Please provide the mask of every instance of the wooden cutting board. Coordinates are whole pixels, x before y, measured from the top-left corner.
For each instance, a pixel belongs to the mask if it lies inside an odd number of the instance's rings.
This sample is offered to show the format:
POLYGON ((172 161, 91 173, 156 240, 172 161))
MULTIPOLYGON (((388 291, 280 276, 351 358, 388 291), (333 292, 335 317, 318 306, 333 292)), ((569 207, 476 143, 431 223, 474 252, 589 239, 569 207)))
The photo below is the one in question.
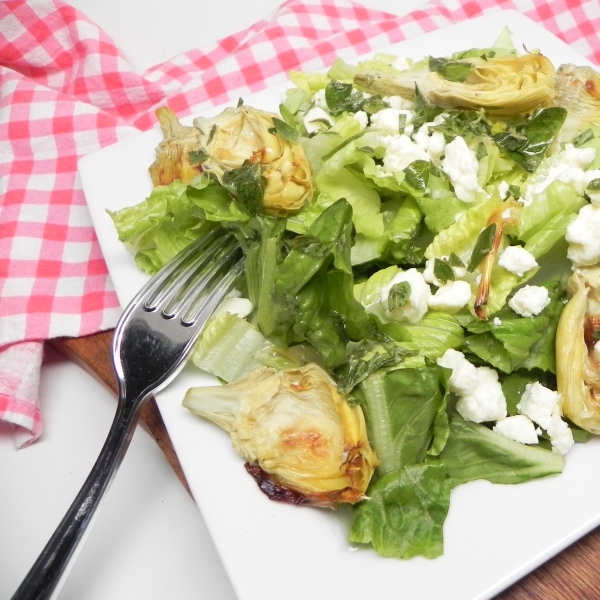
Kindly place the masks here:
MULTIPOLYGON (((589 534, 496 597, 496 600, 588 600, 600 599, 600 527, 589 534)), ((49 342, 54 348, 90 373, 116 395, 118 390, 111 357, 112 330, 81 338, 62 338, 54 339, 49 342)), ((187 491, 191 494, 188 484, 155 401, 151 399, 141 411, 141 424, 155 439, 187 491)), ((600 501, 600 499, 582 498, 582 501, 600 501)))

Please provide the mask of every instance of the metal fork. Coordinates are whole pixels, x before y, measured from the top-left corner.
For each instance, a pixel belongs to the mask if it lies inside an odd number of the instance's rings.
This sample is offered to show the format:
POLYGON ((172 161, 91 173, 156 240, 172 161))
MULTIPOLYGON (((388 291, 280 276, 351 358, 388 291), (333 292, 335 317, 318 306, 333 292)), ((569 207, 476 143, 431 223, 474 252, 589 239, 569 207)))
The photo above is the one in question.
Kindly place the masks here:
POLYGON ((113 361, 119 387, 119 398, 116 414, 104 445, 85 483, 54 533, 14 595, 11 600, 44 600, 50 598, 61 578, 131 440, 140 409, 151 394, 168 383, 179 371, 207 321, 232 288, 243 268, 244 260, 241 250, 232 235, 219 228, 187 247, 145 285, 124 311, 115 329, 113 341, 113 361))

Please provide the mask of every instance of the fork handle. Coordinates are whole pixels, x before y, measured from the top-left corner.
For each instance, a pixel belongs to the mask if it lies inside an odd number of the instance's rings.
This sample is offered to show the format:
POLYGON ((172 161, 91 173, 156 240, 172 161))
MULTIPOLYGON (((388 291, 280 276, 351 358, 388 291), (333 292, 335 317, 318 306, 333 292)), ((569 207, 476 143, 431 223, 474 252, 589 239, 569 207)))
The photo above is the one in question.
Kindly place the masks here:
POLYGON ((144 402, 150 395, 131 403, 123 402, 120 397, 114 419, 103 447, 83 486, 45 547, 13 596, 11 600, 46 600, 51 597, 101 500, 130 443, 140 410, 144 402))

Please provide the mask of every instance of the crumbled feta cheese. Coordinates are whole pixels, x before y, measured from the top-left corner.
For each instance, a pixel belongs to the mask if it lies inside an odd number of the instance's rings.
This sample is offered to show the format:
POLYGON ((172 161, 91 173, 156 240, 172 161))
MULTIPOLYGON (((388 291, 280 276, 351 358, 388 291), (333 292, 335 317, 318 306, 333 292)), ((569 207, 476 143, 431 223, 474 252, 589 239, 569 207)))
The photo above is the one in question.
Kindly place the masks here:
MULTIPOLYGON (((434 271, 435 267, 435 262, 436 258, 426 260, 425 267, 423 274, 424 278, 427 283, 432 284, 438 287, 442 287, 442 284, 437 278, 434 271)), ((466 276, 466 267, 451 266, 453 272, 456 279, 460 279, 466 276)), ((448 260, 448 257, 441 256, 441 260, 448 260)))
POLYGON ((419 129, 413 136, 413 140, 421 150, 428 153, 431 159, 438 160, 444 153, 446 146, 445 138, 442 132, 436 131, 430 134, 429 128, 443 122, 448 114, 442 113, 434 118, 433 122, 428 122, 422 125, 419 129))
POLYGON ((333 122, 329 114, 321 108, 317 107, 313 107, 304 114, 303 123, 308 133, 317 133, 323 129, 323 123, 319 121, 327 121, 331 126, 333 122))
POLYGON ((541 429, 535 427, 531 419, 524 415, 514 415, 498 421, 493 428, 493 431, 508 438, 523 444, 538 444, 538 435, 542 434, 541 429))
POLYGON ((403 71, 409 69, 411 65, 411 61, 405 57, 401 56, 400 56, 398 57, 397 57, 392 66, 396 69, 400 71, 403 71))
POLYGON ((588 204, 581 208, 577 217, 567 227, 565 238, 568 243, 567 257, 570 259, 574 266, 588 266, 596 264, 600 259, 600 206, 596 206, 592 204, 588 204))
POLYGON ((386 170, 390 172, 398 172, 403 170, 410 164, 416 160, 429 160, 428 154, 419 149, 409 137, 405 135, 390 136, 386 140, 386 151, 383 159, 383 163, 386 170))
POLYGON ((420 149, 428 153, 431 158, 436 160, 440 158, 445 151, 446 143, 443 133, 435 130, 430 136, 427 124, 423 124, 413 136, 413 139, 420 149))
POLYGON ((376 315, 384 322, 389 322, 394 320, 415 323, 420 321, 428 309, 428 300, 431 295, 431 291, 429 286, 425 281, 421 273, 414 268, 399 273, 386 285, 382 287, 379 293, 379 301, 373 304, 366 306, 366 310, 376 315), (410 286, 410 295, 408 301, 402 306, 396 308, 391 311, 388 308, 388 302, 389 294, 393 286, 403 282, 408 282, 410 286))
POLYGON ((500 197, 502 200, 506 199, 509 189, 509 183, 503 180, 497 187, 500 197))
POLYGON ((463 353, 449 348, 440 359, 436 360, 438 365, 453 370, 448 382, 450 390, 459 396, 456 407, 460 415, 467 420, 479 423, 504 419, 507 415, 506 401, 496 371, 488 367, 476 367, 465 358, 463 353))
POLYGON ((521 277, 528 271, 539 265, 532 254, 524 248, 520 246, 508 246, 502 253, 498 260, 498 265, 521 277))
POLYGON ((501 326, 502 324, 502 322, 500 318, 496 317, 494 317, 493 321, 493 325, 496 326, 501 326))
POLYGON ((404 109, 386 108, 379 111, 371 116, 371 123, 372 127, 376 128, 385 136, 391 136, 399 134, 411 135, 415 127, 410 122, 414 115, 412 111, 404 109), (401 118, 404 117, 404 127, 400 130, 401 118))
POLYGON ((369 119, 367 114, 365 111, 360 110, 356 112, 355 112, 353 116, 358 122, 361 128, 361 129, 365 129, 367 127, 369 123, 369 119))
POLYGON ((249 299, 240 297, 228 296, 214 313, 214 317, 217 317, 226 312, 228 312, 233 315, 243 318, 247 317, 253 311, 253 306, 249 299))
POLYGON ((571 144, 566 144, 565 149, 552 159, 552 164, 546 176, 543 180, 528 186, 522 201, 527 206, 531 204, 535 196, 544 190, 553 182, 558 180, 570 186, 578 193, 583 195, 586 187, 592 180, 600 177, 600 170, 596 170, 584 171, 594 160, 596 152, 594 148, 576 148, 571 144))
POLYGON ((517 410, 522 414, 527 416, 541 427, 546 430, 551 440, 553 450, 564 455, 574 443, 572 433, 569 427, 561 418, 562 414, 559 403, 561 394, 547 388, 538 382, 534 382, 526 385, 525 389, 517 406, 517 410))
POLYGON ((468 304, 472 295, 471 287, 469 283, 461 280, 451 281, 440 287, 435 294, 429 298, 428 302, 429 308, 453 314, 468 304))
POLYGON ((516 292, 508 303, 509 307, 513 309, 519 316, 529 317, 537 315, 551 302, 548 291, 545 287, 526 285, 516 292))
POLYGON ((566 454, 574 444, 574 440, 572 432, 567 423, 559 417, 555 417, 547 431, 550 438, 553 451, 554 451, 562 455, 566 454))
POLYGON ((553 415, 558 410, 558 404, 560 397, 558 393, 544 386, 538 382, 534 382, 526 385, 525 389, 517 406, 517 410, 522 414, 527 416, 533 421, 543 428, 547 430, 551 424, 553 415))
POLYGON ((328 110, 328 107, 325 96, 325 87, 316 92, 313 96, 313 102, 314 106, 320 108, 324 110, 328 110))
POLYGON ((426 282, 430 284, 433 284, 439 287, 443 284, 435 277, 434 266, 435 268, 435 258, 426 260, 425 267, 423 272, 423 276, 426 282))
POLYGON ((461 136, 457 136, 453 141, 446 145, 445 152, 445 156, 441 164, 442 170, 448 175, 453 186, 457 197, 464 202, 472 202, 475 198, 477 191, 481 190, 478 181, 478 174, 479 164, 475 154, 467 145, 465 141, 461 136))
POLYGON ((386 96, 381 99, 386 103, 392 108, 399 110, 410 110, 414 109, 414 101, 404 98, 400 96, 386 96))

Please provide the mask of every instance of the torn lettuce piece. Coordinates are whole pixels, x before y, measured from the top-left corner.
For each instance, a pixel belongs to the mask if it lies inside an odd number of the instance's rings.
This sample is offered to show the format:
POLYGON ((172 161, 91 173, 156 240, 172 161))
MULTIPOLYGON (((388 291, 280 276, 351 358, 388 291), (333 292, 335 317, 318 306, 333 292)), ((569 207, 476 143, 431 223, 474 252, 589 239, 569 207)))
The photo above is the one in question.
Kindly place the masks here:
POLYGON ((190 243, 214 227, 213 223, 207 222, 205 211, 191 201, 187 194, 188 185, 177 180, 166 186, 156 186, 147 199, 136 205, 115 212, 107 211, 112 219, 121 241, 135 253, 135 260, 140 269, 150 274, 154 274, 190 243))
POLYGON ((259 367, 266 366, 281 370, 288 369, 315 361, 317 354, 307 345, 281 349, 272 344, 252 325, 247 320, 226 312, 210 321, 195 345, 189 360, 199 368, 227 382, 231 382, 244 377, 259 367))
POLYGON ((462 324, 474 335, 465 337, 464 349, 507 374, 521 368, 531 370, 535 368, 554 373, 556 368, 554 356, 554 343, 559 317, 563 307, 564 290, 556 280, 543 284, 548 290, 552 302, 538 315, 528 318, 518 316, 508 307, 497 313, 494 320, 484 321, 475 318, 462 320, 462 324))
POLYGON ((450 482, 441 463, 428 463, 408 466, 399 471, 390 472, 369 487, 368 493, 371 498, 357 505, 354 510, 354 518, 348 540, 353 543, 372 544, 376 551, 383 556, 405 559, 421 556, 432 559, 443 555, 443 525, 449 509, 450 497, 450 482))
POLYGON ((439 381, 438 367, 424 367, 415 369, 398 369, 387 372, 382 371, 372 374, 360 384, 360 403, 366 416, 369 438, 376 448, 380 462, 377 472, 380 476, 388 472, 397 471, 406 465, 418 463, 424 459, 433 436, 433 424, 443 399, 439 381))
POLYGON ((577 215, 581 207, 586 204, 585 198, 576 193, 570 186, 558 180, 553 182, 542 191, 534 195, 531 203, 520 210, 518 225, 515 232, 518 237, 526 243, 525 248, 537 258, 541 257, 551 249, 565 234, 568 225, 577 215))
POLYGON ((493 483, 510 484, 522 483, 534 479, 562 473, 565 462, 564 456, 540 447, 521 444, 496 433, 482 425, 467 421, 457 415, 452 419, 448 440, 440 456, 446 472, 450 478, 452 487, 483 478, 493 483))

